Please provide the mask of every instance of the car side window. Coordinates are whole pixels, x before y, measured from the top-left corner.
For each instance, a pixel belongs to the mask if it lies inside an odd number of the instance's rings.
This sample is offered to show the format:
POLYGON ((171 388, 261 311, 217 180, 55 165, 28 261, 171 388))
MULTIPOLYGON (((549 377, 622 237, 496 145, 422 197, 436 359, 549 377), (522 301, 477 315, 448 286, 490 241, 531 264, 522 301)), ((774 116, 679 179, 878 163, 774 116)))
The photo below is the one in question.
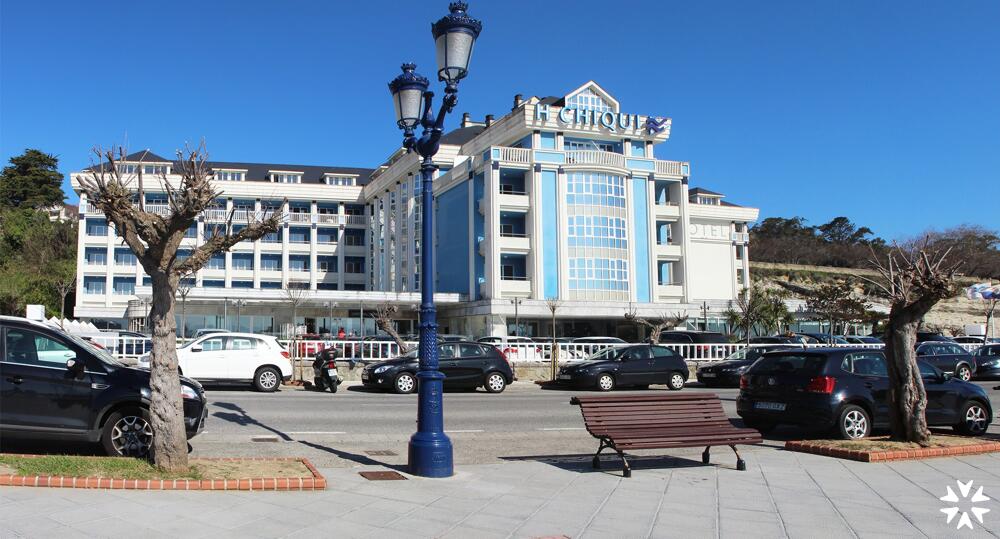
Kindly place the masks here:
POLYGON ((629 350, 624 354, 622 359, 628 361, 650 359, 650 347, 642 346, 644 347, 639 347, 629 350))
POLYGON ((948 344, 950 345, 946 345, 947 353, 952 354, 965 354, 965 349, 957 345, 953 344, 948 344))
POLYGON ((20 329, 7 329, 5 336, 5 352, 4 361, 8 362, 51 367, 64 367, 68 359, 77 355, 71 349, 60 342, 42 334, 32 331, 20 329))
POLYGON ((439 355, 441 359, 451 359, 456 357, 456 345, 452 344, 445 344, 440 346, 439 351, 439 355))
POLYGON ((485 354, 484 348, 478 345, 468 344, 460 344, 461 357, 483 357, 485 354))
POLYGON ((251 350, 257 348, 257 340, 250 338, 234 337, 229 339, 229 350, 251 350))
POLYGON ((930 365, 924 362, 918 362, 918 366, 922 378, 937 378, 937 371, 930 365))
POLYGON ((887 376, 887 368, 884 357, 880 354, 874 353, 860 353, 846 355, 842 365, 842 369, 860 376, 887 376))
POLYGON ((225 339, 220 337, 210 338, 205 340, 201 343, 203 351, 217 351, 224 350, 225 346, 225 339))
POLYGON ((677 355, 674 351, 668 348, 656 346, 650 347, 650 349, 654 358, 669 357, 673 357, 677 355))

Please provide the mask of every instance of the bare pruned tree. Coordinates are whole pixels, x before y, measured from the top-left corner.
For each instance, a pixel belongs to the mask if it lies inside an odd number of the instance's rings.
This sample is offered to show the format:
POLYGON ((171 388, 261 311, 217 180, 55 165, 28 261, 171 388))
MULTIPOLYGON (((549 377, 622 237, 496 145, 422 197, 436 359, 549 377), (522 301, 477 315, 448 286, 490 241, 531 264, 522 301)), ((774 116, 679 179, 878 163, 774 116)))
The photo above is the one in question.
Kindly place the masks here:
POLYGON ((60 328, 64 328, 65 312, 65 305, 67 296, 74 290, 76 282, 76 271, 72 264, 59 264, 54 268, 55 274, 52 282, 53 286, 60 297, 60 328))
POLYGON ((394 317, 399 314, 399 306, 386 302, 376 307, 374 317, 377 328, 392 338, 397 345, 401 355, 410 351, 409 346, 398 333, 395 327, 394 321, 394 317))
POLYGON ((930 433, 927 426, 926 415, 927 398, 915 352, 917 330, 923 318, 939 301, 956 295, 955 274, 958 265, 947 261, 949 250, 930 249, 926 241, 907 251, 896 246, 881 258, 873 250, 871 263, 879 274, 879 279, 868 279, 890 302, 891 306, 884 337, 889 379, 889 413, 893 440, 914 442, 926 447, 930 442, 930 433))
POLYGON ((659 313, 653 317, 639 317, 636 310, 631 304, 625 315, 625 319, 638 326, 648 328, 650 332, 650 342, 653 344, 659 344, 660 335, 664 331, 685 323, 689 319, 689 315, 679 312, 671 314, 665 312, 659 313))
POLYGON ((203 142, 197 148, 178 151, 171 178, 163 170, 156 179, 167 198, 167 211, 152 212, 139 206, 140 199, 134 196, 138 187, 135 174, 121 164, 128 154, 123 146, 111 149, 95 148, 96 161, 85 178, 81 178, 81 187, 91 205, 102 212, 134 254, 152 281, 152 303, 149 317, 152 334, 151 369, 150 379, 151 393, 149 416, 153 434, 151 453, 155 464, 162 469, 173 471, 185 470, 188 466, 187 441, 183 419, 183 410, 176 352, 175 299, 181 276, 197 271, 216 253, 225 251, 241 241, 253 241, 277 229, 281 221, 281 210, 258 216, 246 211, 240 231, 234 231, 234 212, 230 212, 224 226, 218 227, 186 258, 178 258, 178 249, 185 234, 198 217, 221 193, 214 185, 203 142))
POLYGON ((559 355, 560 350, 558 345, 556 331, 556 315, 558 310, 561 306, 561 302, 555 299, 548 299, 546 304, 551 314, 551 341, 550 364, 550 370, 551 380, 555 381, 558 369, 559 355))

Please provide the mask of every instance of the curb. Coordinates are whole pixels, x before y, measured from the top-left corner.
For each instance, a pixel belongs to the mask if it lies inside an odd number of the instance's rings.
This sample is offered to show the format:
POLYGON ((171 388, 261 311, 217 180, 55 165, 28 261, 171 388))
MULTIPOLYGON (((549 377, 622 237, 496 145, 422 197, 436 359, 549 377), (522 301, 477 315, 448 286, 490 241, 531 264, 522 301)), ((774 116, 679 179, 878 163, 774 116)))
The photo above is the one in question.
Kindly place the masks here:
POLYGON ((924 448, 901 450, 876 450, 872 451, 840 449, 809 442, 797 441, 787 441, 783 447, 787 450, 833 457, 865 462, 879 462, 965 455, 995 452, 1000 452, 1000 443, 994 442, 987 442, 958 446, 924 448))
MULTIPOLYGON (((207 479, 203 480, 191 479, 164 480, 160 479, 121 479, 102 477, 28 476, 12 474, 0 474, 0 486, 12 486, 101 489, 118 490, 170 490, 189 491, 193 490, 240 491, 301 491, 326 490, 327 481, 308 459, 292 457, 280 458, 248 457, 246 458, 199 458, 198 460, 237 462, 244 461, 298 461, 305 465, 312 475, 308 477, 268 477, 240 479, 207 479)), ((39 457, 40 455, 22 455, 13 456, 24 457, 39 457)))

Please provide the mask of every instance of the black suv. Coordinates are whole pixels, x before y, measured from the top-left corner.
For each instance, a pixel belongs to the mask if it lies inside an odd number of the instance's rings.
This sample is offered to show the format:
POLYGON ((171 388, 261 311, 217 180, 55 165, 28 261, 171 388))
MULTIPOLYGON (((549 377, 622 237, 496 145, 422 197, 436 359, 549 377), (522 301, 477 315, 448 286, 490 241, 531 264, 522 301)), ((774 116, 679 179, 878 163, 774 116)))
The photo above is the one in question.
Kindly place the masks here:
MULTIPOLYGON (((886 361, 882 352, 877 350, 845 347, 779 351, 765 354, 741 376, 737 410, 747 426, 765 432, 780 424, 788 424, 832 429, 844 439, 859 439, 868 436, 874 428, 887 427, 889 422, 888 399, 889 384, 886 361)), ((956 379, 921 360, 919 366, 928 399, 926 416, 929 426, 951 426, 963 434, 982 435, 994 417, 990 401, 984 389, 977 385, 956 379)))
MULTIPOLYGON (((445 375, 444 388, 474 388, 482 386, 490 393, 499 393, 516 380, 512 367, 501 352, 493 345, 471 342, 447 342, 438 344, 439 370, 445 375)), ((419 350, 415 349, 400 357, 371 364, 362 371, 362 382, 367 387, 391 389, 397 393, 413 393, 417 388, 417 373, 419 369, 419 350)))
POLYGON ((670 390, 681 390, 689 376, 689 370, 684 357, 669 348, 645 344, 622 347, 605 348, 582 361, 570 363, 559 370, 556 383, 577 388, 590 388, 608 392, 619 386, 647 387, 652 384, 666 384, 670 390))
MULTIPOLYGON (((45 324, 15 317, 0 316, 0 437, 100 442, 108 455, 147 457, 153 436, 148 409, 150 400, 149 371, 129 367, 102 350, 77 337, 45 324)), ((188 438, 194 437, 203 427, 207 411, 205 394, 199 382, 181 377, 181 386, 185 424, 188 438)))
POLYGON ((970 380, 976 371, 976 362, 972 355, 957 343, 942 341, 926 341, 917 346, 916 353, 920 360, 924 361, 945 372, 952 373, 956 377, 964 381, 970 380))

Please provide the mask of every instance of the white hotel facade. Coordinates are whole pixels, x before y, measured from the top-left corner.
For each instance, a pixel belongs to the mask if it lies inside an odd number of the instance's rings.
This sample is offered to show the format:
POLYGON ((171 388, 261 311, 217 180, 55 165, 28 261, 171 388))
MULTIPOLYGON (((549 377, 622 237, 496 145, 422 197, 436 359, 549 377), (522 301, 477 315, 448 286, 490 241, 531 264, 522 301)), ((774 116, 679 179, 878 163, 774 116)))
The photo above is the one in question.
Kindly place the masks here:
MULTIPOLYGON (((653 149, 670 137, 671 119, 629 113, 597 83, 590 82, 562 97, 515 97, 513 108, 502 117, 473 123, 466 114, 459 127, 445 135, 435 161, 440 168, 435 181, 436 294, 441 332, 475 336, 513 334, 516 316, 522 335, 550 335, 550 300, 558 300, 558 336, 611 335, 636 338, 635 329, 623 316, 631 309, 646 315, 683 312, 712 329, 721 326, 722 314, 748 278, 747 224, 757 219, 758 210, 729 203, 718 193, 688 186, 692 168, 688 162, 655 159, 653 149)), ((187 282, 186 333, 202 327, 220 327, 281 334, 293 327, 288 289, 305 288, 304 302, 293 310, 309 333, 327 330, 371 334, 375 326, 362 313, 386 302, 400 304, 400 331, 415 331, 419 290, 421 209, 418 156, 398 150, 376 169, 211 162, 221 199, 199 219, 182 248, 194 247, 233 210, 238 224, 243 212, 259 212, 289 199, 281 231, 259 241, 240 244, 212 261, 187 282)), ((141 327, 151 290, 142 270, 105 221, 81 193, 76 317, 116 326, 141 327)), ((149 176, 164 171, 171 182, 173 163, 147 151, 131 155, 125 166, 140 166, 149 176)), ((147 180, 145 203, 151 211, 167 211, 162 194, 147 180)), ((78 193, 82 171, 70 175, 78 193)))

